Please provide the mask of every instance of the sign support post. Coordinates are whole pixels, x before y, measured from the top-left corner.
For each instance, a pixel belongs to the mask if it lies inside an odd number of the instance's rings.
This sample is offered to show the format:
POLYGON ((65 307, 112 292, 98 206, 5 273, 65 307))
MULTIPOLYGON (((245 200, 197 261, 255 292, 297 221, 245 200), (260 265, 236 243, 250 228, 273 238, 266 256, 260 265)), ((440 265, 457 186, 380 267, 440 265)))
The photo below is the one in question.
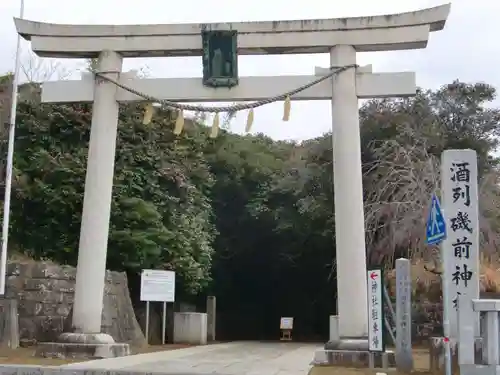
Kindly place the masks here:
POLYGON ((149 327, 150 309, 150 302, 148 301, 146 301, 146 310, 145 325, 145 329, 146 343, 149 344, 149 327))
POLYGON ((164 300, 163 304, 162 315, 162 345, 165 345, 166 337, 166 317, 167 311, 166 306, 167 308, 167 304, 164 300))
MULTIPOLYGON (((431 202, 426 227, 426 243, 429 245, 437 245, 447 238, 447 226, 439 200, 434 193, 431 198, 431 202)), ((446 302, 447 300, 448 290, 445 284, 445 271, 441 276, 442 280, 443 306, 443 329, 445 348, 445 369, 446 375, 451 375, 451 349, 449 340, 450 334, 450 313, 446 302)), ((441 245, 441 251, 443 248, 441 245)))
POLYGON ((141 274, 141 279, 140 300, 146 302, 145 334, 147 343, 149 343, 149 328, 150 306, 150 302, 163 302, 162 317, 162 345, 165 344, 166 318, 166 303, 175 301, 175 271, 156 270, 144 269, 141 274))

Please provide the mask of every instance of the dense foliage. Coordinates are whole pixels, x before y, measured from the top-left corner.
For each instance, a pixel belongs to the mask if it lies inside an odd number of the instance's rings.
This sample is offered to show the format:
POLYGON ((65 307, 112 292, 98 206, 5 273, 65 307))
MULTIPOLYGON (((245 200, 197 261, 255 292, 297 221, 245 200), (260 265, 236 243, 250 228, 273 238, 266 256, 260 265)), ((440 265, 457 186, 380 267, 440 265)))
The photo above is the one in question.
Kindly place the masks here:
MULTIPOLYGON (((280 316, 293 315, 298 323, 297 334, 310 338, 327 334, 327 315, 335 310, 335 253, 333 203, 331 133, 299 144, 274 141, 262 135, 239 136, 224 131, 217 139, 210 139, 204 126, 189 121, 181 137, 172 135, 172 123, 169 111, 159 111, 150 125, 142 125, 142 109, 138 104, 120 107, 120 115, 107 267, 137 275, 141 268, 175 269, 180 280, 179 293, 185 297, 214 293, 218 296, 218 309, 228 338, 263 338, 273 336, 280 316)), ((483 245, 492 252, 496 249, 498 196, 495 152, 498 141, 500 111, 489 104, 495 99, 495 90, 487 85, 455 82, 436 91, 421 91, 415 98, 370 101, 361 108, 362 149, 365 177, 365 208, 367 219, 367 249, 372 263, 390 262, 395 254, 426 255, 421 243, 424 215, 429 194, 438 188, 439 155, 445 148, 474 148, 480 155, 483 245)), ((10 247, 36 258, 48 258, 61 263, 76 264, 91 113, 90 105, 42 105, 33 96, 21 100, 18 110, 10 247)))

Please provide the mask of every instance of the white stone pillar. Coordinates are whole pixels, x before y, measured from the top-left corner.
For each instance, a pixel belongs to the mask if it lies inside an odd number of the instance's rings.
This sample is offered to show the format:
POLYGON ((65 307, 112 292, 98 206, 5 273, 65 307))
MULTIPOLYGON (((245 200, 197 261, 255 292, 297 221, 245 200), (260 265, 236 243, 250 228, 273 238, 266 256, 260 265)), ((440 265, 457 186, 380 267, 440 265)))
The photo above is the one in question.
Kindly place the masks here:
MULTIPOLYGON (((77 332, 86 333, 99 333, 101 329, 101 316, 102 312, 110 215, 113 180, 119 106, 115 98, 117 87, 113 84, 102 79, 96 79, 95 83, 91 130, 89 146, 81 229, 80 236, 73 317, 73 327, 77 332)), ((104 51, 99 55, 98 72, 106 73, 110 78, 118 79, 122 66, 122 57, 117 53, 110 51, 104 51)))
POLYGON ((206 309, 207 315, 207 340, 210 341, 215 341, 216 335, 216 296, 207 296, 207 305, 206 309))
MULTIPOLYGON (((332 103, 332 120, 335 220, 336 249, 337 265, 337 294, 340 338, 366 338, 368 334, 367 288, 364 218, 361 160, 360 129, 358 106, 358 100, 356 91, 355 68, 351 68, 333 76, 332 103)), ((356 53, 354 47, 346 45, 337 45, 330 51, 330 60, 331 66, 344 66, 356 63, 356 53)))

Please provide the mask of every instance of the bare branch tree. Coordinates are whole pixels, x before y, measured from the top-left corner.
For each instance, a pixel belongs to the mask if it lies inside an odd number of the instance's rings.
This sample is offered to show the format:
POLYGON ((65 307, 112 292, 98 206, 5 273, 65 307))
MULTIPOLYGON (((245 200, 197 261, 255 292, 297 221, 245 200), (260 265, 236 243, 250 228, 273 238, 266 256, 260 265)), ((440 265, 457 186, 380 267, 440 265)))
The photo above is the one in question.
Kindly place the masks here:
MULTIPOLYGON (((96 58, 92 58, 90 59, 86 59, 84 65, 84 66, 80 71, 80 72, 84 71, 87 72, 96 73, 98 68, 98 59, 96 58)), ((130 73, 134 73, 134 77, 132 78, 147 78, 151 76, 151 72, 149 67, 146 65, 138 69, 134 69, 127 72, 130 73)))
MULTIPOLYGON (((39 83, 53 79, 65 79, 70 75, 70 71, 62 64, 54 59, 41 59, 30 50, 21 54, 20 75, 20 81, 26 83, 19 85, 18 97, 19 101, 38 102, 40 98, 40 87, 39 83)), ((10 116, 13 91, 13 74, 8 74, 0 77, 0 155, 0 186, 3 186, 5 179, 5 171, 6 161, 5 156, 7 152, 8 124, 10 120, 10 116)), ((13 187, 15 188, 19 178, 21 178, 14 168, 14 176, 13 187)))
POLYGON ((440 275, 444 272, 443 271, 439 269, 436 261, 434 259, 434 268, 429 268, 425 263, 424 266, 424 270, 434 274, 436 275, 440 275))
POLYGON ((208 117, 206 112, 205 112, 198 111, 193 113, 193 119, 195 122, 199 122, 202 123, 206 122, 208 117))
POLYGON ((55 79, 60 79, 58 80, 66 79, 70 76, 71 72, 59 61, 55 59, 41 58, 36 55, 30 50, 25 52, 21 58, 21 70, 26 80, 30 83, 39 83, 55 79))
POLYGON ((98 60, 97 58, 94 58, 86 60, 86 64, 85 69, 86 70, 93 73, 97 72, 98 64, 98 60))
MULTIPOLYGON (((364 176, 366 191, 365 205, 367 245, 370 250, 370 257, 388 257, 392 259, 396 252, 406 252, 405 256, 409 258, 419 258, 434 263, 433 269, 427 268, 430 272, 439 274, 439 251, 437 247, 430 247, 424 243, 429 200, 432 193, 440 194, 440 161, 427 152, 426 138, 416 133, 411 127, 402 126, 400 135, 405 138, 405 142, 395 139, 371 143, 370 148, 375 157, 375 161, 366 167, 364 176)), ((496 216, 500 209, 500 199, 499 176, 497 171, 493 171, 479 180, 480 246, 483 253, 493 254, 500 243, 499 229, 496 216)))
MULTIPOLYGON (((439 164, 437 159, 429 155, 425 146, 425 141, 415 136, 409 127, 402 127, 405 137, 413 138, 414 142, 404 142, 405 146, 398 139, 372 142, 369 147, 374 154, 375 161, 366 167, 365 178, 365 184, 367 191, 365 207, 366 219, 367 242, 372 251, 386 255, 393 254, 397 248, 404 248, 422 253, 425 245, 421 241, 425 234, 425 213, 428 200, 432 193, 437 191, 439 186, 439 164)), ((408 258, 414 254, 408 253, 408 258)))

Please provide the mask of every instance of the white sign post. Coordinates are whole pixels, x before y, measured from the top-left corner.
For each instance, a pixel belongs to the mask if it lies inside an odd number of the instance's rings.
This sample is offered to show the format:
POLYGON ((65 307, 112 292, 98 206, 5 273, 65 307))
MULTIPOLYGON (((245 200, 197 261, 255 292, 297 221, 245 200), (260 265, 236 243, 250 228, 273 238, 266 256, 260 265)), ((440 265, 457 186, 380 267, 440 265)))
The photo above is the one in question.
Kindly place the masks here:
POLYGON ((382 271, 379 269, 375 270, 369 270, 367 273, 368 286, 367 284, 368 294, 368 308, 369 342, 369 350, 372 351, 381 352, 385 351, 385 346, 383 330, 384 315, 383 314, 383 286, 382 271))
POLYGON ((396 260, 396 366, 398 370, 404 373, 410 373, 413 368, 411 329, 412 324, 411 315, 412 304, 411 301, 412 290, 411 271, 411 265, 409 260, 404 258, 400 258, 396 260))
POLYGON ((140 301, 146 301, 146 311, 145 334, 147 342, 149 342, 149 302, 163 302, 162 319, 162 344, 165 344, 166 318, 166 302, 175 302, 175 272, 173 271, 144 269, 141 274, 140 301))
POLYGON ((280 320, 280 326, 281 336, 280 340, 291 340, 292 338, 293 323, 294 319, 293 317, 281 317, 280 320))
MULTIPOLYGON (((441 184, 443 205, 443 210, 445 214, 447 237, 443 242, 441 247, 443 264, 443 322, 445 340, 458 340, 458 295, 460 299, 460 303, 471 304, 471 300, 479 298, 479 230, 478 207, 478 185, 477 156, 475 150, 447 150, 442 153, 441 168, 442 180, 441 184)), ((470 317, 470 321, 474 320, 475 335, 479 335, 479 319, 474 315, 470 317)))

